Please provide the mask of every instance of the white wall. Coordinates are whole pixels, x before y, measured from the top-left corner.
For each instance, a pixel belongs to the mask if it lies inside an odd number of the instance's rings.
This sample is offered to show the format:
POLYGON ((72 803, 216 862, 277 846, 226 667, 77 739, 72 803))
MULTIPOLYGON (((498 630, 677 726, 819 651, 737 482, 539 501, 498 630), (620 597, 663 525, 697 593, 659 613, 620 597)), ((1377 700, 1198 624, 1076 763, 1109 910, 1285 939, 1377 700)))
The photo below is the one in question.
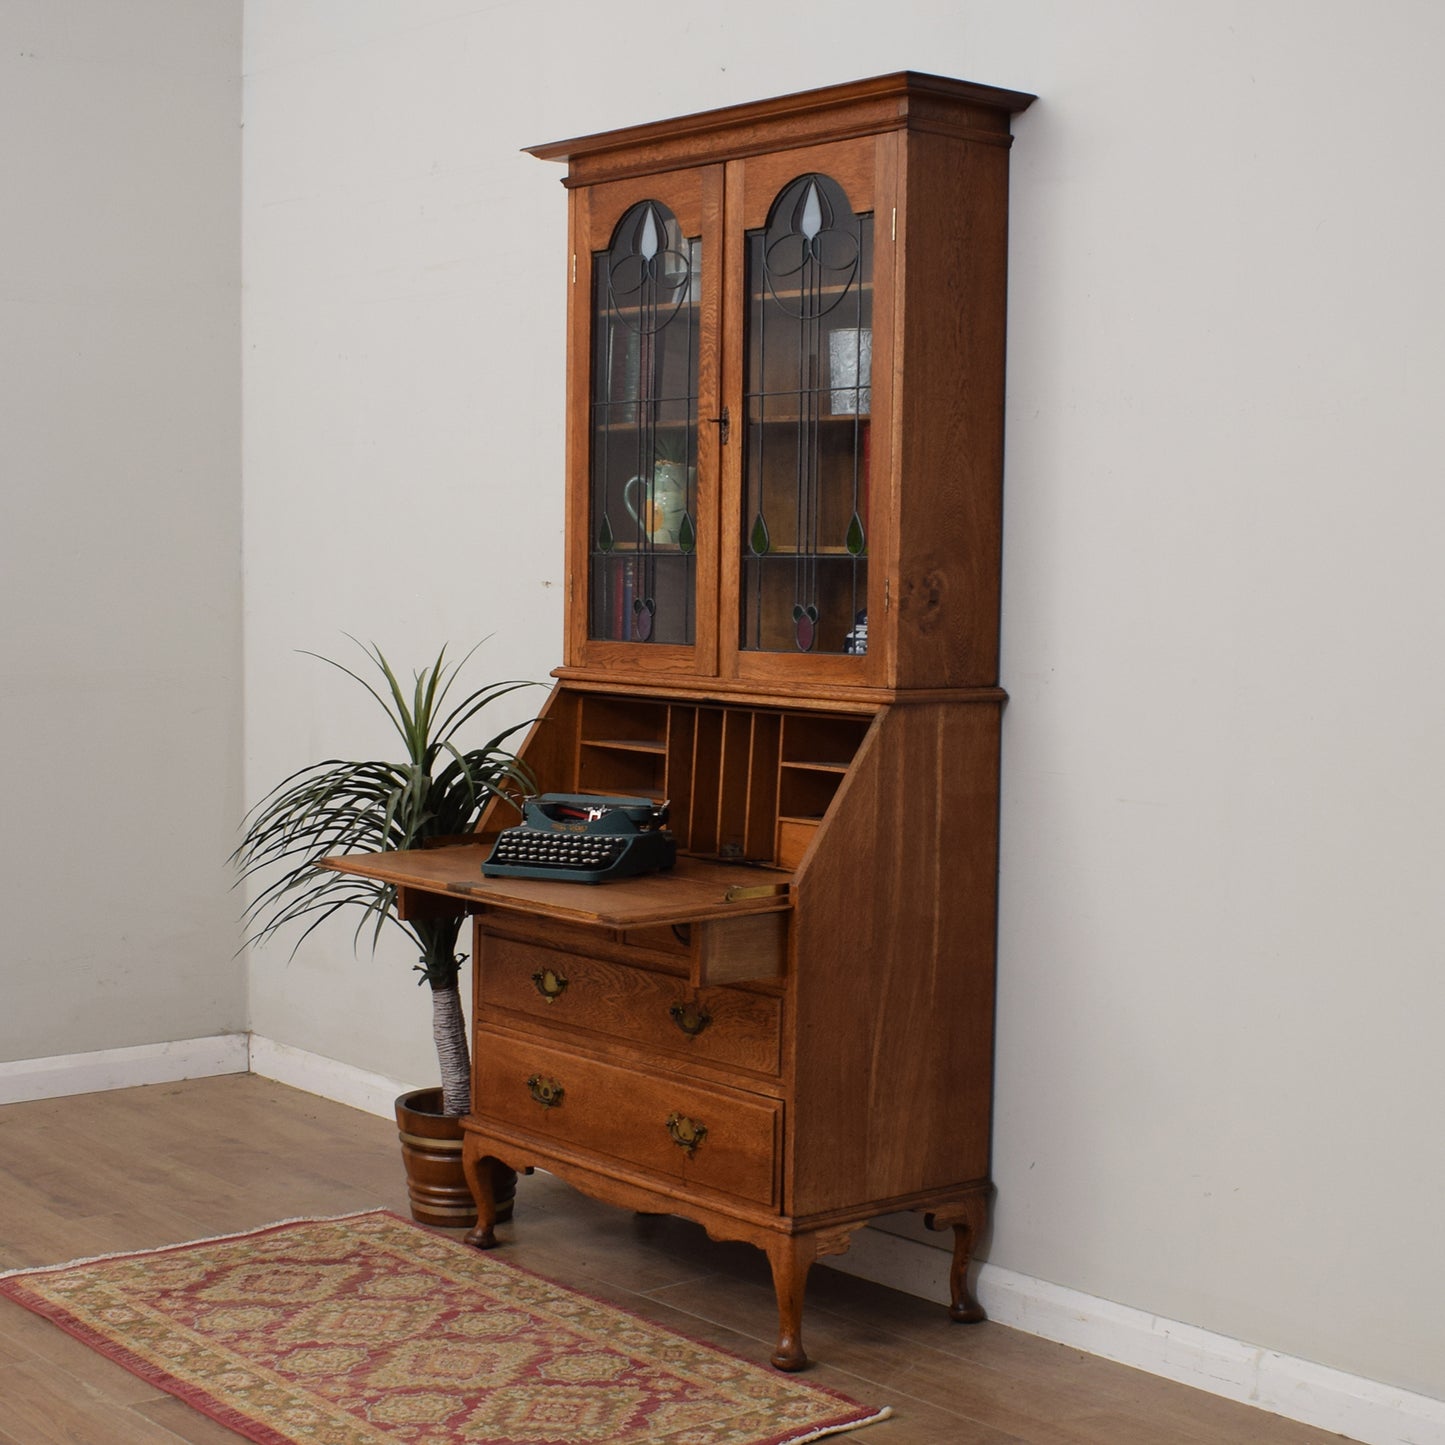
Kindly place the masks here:
MULTIPOLYGON (((245 207, 247 779, 250 796, 302 761, 380 745, 385 733, 344 682, 293 649, 344 650, 343 630, 377 640, 405 664, 488 633, 486 672, 542 677, 560 654, 564 202, 556 171, 517 153, 522 145, 909 66, 1040 93, 1015 128, 1005 604, 1005 743, 994 1263, 1377 1380, 1445 1398, 1437 1309, 1445 1284, 1436 1215, 1445 1190, 1441 836, 1444 701, 1439 397, 1445 377, 1438 138, 1445 110, 1434 72, 1445 30, 1438 3, 969 0, 791 7, 750 0, 702 11, 639 4, 255 1, 247 6, 245 207)), ((253 1026, 269 1037, 399 1077, 431 1078, 426 1016, 401 951, 357 962, 341 929, 297 955, 272 947, 253 958, 253 1026)))
POLYGON ((0 6, 0 682, 0 750, 8 764, 0 844, 0 894, 6 921, 0 964, 0 1062, 208 1036, 245 1027, 244 975, 226 861, 240 798, 240 506, 239 320, 240 0, 5 0, 0 6))

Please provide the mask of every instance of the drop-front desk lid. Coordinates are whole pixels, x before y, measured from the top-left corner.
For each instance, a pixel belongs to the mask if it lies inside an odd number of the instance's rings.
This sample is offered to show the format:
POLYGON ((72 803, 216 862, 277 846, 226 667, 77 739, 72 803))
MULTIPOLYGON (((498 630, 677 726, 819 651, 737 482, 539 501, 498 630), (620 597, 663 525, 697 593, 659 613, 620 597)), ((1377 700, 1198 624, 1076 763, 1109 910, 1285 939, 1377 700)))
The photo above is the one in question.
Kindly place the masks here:
POLYGON ((792 874, 781 870, 681 856, 670 870, 597 884, 482 876, 481 867, 489 848, 462 844, 440 848, 333 856, 320 861, 319 866, 396 885, 400 889, 448 897, 476 908, 504 910, 614 928, 693 922, 786 911, 790 906, 789 890, 792 874))

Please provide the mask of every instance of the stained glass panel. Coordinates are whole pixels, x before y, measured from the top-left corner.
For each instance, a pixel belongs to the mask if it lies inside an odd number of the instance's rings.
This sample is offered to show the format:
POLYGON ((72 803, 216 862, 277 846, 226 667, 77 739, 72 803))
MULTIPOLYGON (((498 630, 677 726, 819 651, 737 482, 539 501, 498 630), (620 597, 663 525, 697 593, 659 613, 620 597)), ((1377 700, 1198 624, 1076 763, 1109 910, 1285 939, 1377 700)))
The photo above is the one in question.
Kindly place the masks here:
POLYGON ((748 333, 746 338, 741 644, 743 650, 854 654, 867 651, 868 479, 871 407, 873 217, 855 213, 841 185, 823 173, 798 176, 776 198, 766 224, 746 235, 748 333))
POLYGON ((694 642, 698 512, 696 462, 701 240, 685 237, 669 208, 649 199, 632 206, 619 221, 607 250, 593 254, 593 318, 589 636, 613 640, 690 644, 694 642))

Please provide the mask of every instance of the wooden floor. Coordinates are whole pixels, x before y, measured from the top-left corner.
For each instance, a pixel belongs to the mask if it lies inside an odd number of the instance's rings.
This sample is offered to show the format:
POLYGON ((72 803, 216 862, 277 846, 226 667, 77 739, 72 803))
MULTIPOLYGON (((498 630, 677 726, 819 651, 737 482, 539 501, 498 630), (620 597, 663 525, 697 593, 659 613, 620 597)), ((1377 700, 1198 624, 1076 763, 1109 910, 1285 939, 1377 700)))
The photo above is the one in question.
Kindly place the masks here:
MULTIPOLYGON (((283 1218, 382 1207, 408 1212, 394 1127, 388 1122, 249 1075, 0 1107, 0 1270, 156 1246, 254 1227, 283 1218)), ((804 1341, 817 1363, 807 1377, 868 1404, 892 1406, 894 1417, 845 1438, 867 1445, 1055 1445, 1198 1445, 1202 1442, 1309 1445, 1342 1439, 994 1325, 954 1326, 941 1306, 817 1267, 809 1282, 804 1341)), ((504 1257, 761 1362, 773 1345, 777 1314, 763 1257, 749 1247, 712 1243, 696 1227, 674 1219, 646 1219, 590 1202, 554 1179, 536 1175, 520 1182, 516 1223, 501 1227, 504 1257)), ((140 1445, 146 1441, 222 1445, 238 1437, 94 1354, 40 1318, 0 1299, 0 1445, 140 1445)))

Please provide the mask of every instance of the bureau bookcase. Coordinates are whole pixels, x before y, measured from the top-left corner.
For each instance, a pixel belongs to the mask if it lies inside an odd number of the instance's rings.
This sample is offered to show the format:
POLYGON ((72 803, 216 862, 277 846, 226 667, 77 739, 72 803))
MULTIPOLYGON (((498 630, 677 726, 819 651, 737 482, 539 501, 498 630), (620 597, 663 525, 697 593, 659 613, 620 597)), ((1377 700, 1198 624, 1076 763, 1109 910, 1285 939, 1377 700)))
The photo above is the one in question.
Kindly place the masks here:
POLYGON ((1032 97, 938 77, 904 73, 550 145, 533 154, 565 163, 571 240, 568 268, 566 639, 552 690, 520 751, 542 791, 639 795, 667 802, 680 857, 671 871, 599 885, 482 876, 481 859, 515 812, 495 803, 469 844, 332 863, 397 884, 399 909, 474 913, 474 1085, 463 1150, 479 1213, 473 1243, 498 1244, 490 1162, 546 1170, 624 1209, 680 1215, 767 1252, 779 1303, 778 1368, 805 1365, 800 1316, 808 1268, 876 1216, 908 1210, 953 1233, 952 1314, 981 1319, 965 1275, 988 1212, 993 1041, 999 734, 998 637, 1009 121, 1032 97))

